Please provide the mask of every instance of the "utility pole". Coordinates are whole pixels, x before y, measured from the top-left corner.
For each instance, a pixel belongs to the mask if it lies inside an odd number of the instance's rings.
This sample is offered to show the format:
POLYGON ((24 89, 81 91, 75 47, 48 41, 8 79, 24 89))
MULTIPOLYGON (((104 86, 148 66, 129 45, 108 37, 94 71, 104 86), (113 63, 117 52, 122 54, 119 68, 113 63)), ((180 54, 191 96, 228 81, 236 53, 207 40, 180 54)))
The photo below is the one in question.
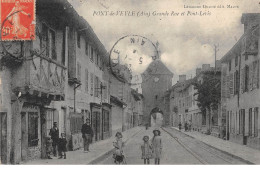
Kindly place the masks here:
POLYGON ((217 51, 219 51, 218 46, 219 48, 219 43, 217 46, 215 43, 214 47, 215 57, 215 74, 216 72, 216 63, 217 51))

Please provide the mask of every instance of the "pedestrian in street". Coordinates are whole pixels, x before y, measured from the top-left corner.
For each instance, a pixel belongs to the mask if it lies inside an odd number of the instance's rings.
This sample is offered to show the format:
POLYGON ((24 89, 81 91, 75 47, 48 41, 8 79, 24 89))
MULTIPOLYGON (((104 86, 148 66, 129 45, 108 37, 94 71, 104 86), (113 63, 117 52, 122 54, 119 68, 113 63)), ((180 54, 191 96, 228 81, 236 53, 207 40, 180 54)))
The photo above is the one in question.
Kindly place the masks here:
POLYGON ((142 159, 144 159, 144 164, 150 164, 150 158, 152 158, 152 146, 150 142, 149 141, 149 136, 144 136, 143 139, 144 142, 143 143, 141 146, 142 154, 142 159))
POLYGON ((154 132, 153 133, 154 135, 152 141, 152 151, 153 157, 155 160, 155 164, 159 164, 158 165, 160 164, 160 160, 162 151, 162 142, 160 134, 161 134, 160 130, 156 129, 152 131, 154 132))
POLYGON ((60 160, 63 156, 65 160, 66 158, 66 154, 67 148, 66 147, 67 141, 65 135, 65 133, 61 133, 61 138, 59 138, 58 148, 59 154, 59 158, 60 160))
POLYGON ((52 159, 50 156, 50 155, 52 151, 52 141, 51 137, 47 137, 46 140, 47 138, 46 143, 46 154, 48 159, 52 159))
POLYGON ((181 121, 178 126, 179 126, 179 131, 181 131, 182 123, 181 125, 181 121))
POLYGON ((183 127, 185 127, 185 131, 189 130, 188 129, 188 124, 189 123, 185 122, 185 126, 183 127))
POLYGON ((124 144, 122 140, 122 136, 123 137, 121 132, 117 132, 115 136, 116 138, 116 139, 113 143, 114 148, 115 146, 115 150, 113 154, 114 162, 117 164, 126 164, 125 157, 123 153, 123 148, 124 144))
POLYGON ((84 143, 84 152, 89 152, 89 146, 91 142, 92 144, 93 132, 93 131, 90 125, 90 119, 86 119, 86 123, 82 125, 82 129, 81 129, 83 141, 84 143))
POLYGON ((53 124, 53 128, 50 129, 49 135, 50 135, 52 140, 53 154, 56 158, 57 154, 57 150, 59 138, 59 130, 57 126, 57 122, 54 122, 53 124))

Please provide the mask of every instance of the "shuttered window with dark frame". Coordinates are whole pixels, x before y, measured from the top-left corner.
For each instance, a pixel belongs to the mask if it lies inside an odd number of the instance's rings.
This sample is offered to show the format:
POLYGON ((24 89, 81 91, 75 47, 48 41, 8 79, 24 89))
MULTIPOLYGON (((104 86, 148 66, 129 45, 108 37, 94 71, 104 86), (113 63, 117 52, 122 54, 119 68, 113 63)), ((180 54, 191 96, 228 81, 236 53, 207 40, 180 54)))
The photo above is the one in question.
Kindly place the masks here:
POLYGON ((249 111, 249 126, 248 124, 249 128, 249 136, 252 136, 252 130, 253 132, 252 128, 253 124, 252 119, 252 108, 250 108, 249 111))
POLYGON ((51 42, 50 43, 51 57, 53 60, 57 60, 56 44, 56 36, 55 38, 56 34, 55 36, 55 31, 51 29, 49 29, 50 35, 50 40, 51 42))
POLYGON ((47 25, 43 23, 42 26, 42 33, 40 33, 40 51, 41 55, 45 56, 46 57, 50 56, 49 55, 49 42, 48 29, 47 25))
POLYGON ((253 126, 254 132, 254 137, 258 137, 258 109, 260 108, 257 107, 255 108, 254 109, 254 128, 253 126))

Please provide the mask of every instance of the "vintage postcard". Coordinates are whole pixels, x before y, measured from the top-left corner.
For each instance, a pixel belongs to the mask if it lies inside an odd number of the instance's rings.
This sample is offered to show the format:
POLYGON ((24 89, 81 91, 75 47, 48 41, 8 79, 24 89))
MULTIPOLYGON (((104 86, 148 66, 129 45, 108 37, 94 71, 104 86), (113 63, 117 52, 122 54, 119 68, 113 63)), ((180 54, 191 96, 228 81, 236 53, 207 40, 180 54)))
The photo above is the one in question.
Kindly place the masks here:
POLYGON ((260 164, 260 0, 254 0, 101 0, 0 0, 1 37, 0 42, 0 165, 239 165, 260 164))

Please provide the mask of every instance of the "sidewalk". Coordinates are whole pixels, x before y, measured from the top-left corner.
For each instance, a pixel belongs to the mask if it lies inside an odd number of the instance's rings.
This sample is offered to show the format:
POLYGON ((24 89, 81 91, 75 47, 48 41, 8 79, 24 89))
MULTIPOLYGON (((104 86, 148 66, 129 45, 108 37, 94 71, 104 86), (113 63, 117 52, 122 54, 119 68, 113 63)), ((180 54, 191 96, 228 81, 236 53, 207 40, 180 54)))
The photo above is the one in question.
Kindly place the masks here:
MULTIPOLYGON (((201 141, 210 146, 219 150, 227 153, 239 158, 241 158, 251 163, 258 164, 260 164, 260 151, 252 148, 228 141, 209 135, 203 134, 199 132, 194 131, 190 132, 186 132, 182 130, 181 132, 194 138, 201 141)), ((175 127, 172 127, 172 128, 178 130, 179 132, 179 129, 175 127)))
MULTIPOLYGON (((56 164, 63 165, 76 165, 83 164, 81 165, 89 164, 108 153, 112 150, 113 150, 113 146, 112 143, 115 139, 114 135, 108 139, 104 140, 91 144, 90 148, 90 152, 86 153, 83 152, 83 148, 75 151, 69 151, 66 153, 67 157, 67 159, 58 159, 57 157, 53 157, 53 159, 40 159, 29 161, 25 163, 22 164, 25 165, 58 165, 56 164)), ((140 127, 136 127, 122 132, 123 136, 123 141, 125 142, 144 128, 140 127)))

